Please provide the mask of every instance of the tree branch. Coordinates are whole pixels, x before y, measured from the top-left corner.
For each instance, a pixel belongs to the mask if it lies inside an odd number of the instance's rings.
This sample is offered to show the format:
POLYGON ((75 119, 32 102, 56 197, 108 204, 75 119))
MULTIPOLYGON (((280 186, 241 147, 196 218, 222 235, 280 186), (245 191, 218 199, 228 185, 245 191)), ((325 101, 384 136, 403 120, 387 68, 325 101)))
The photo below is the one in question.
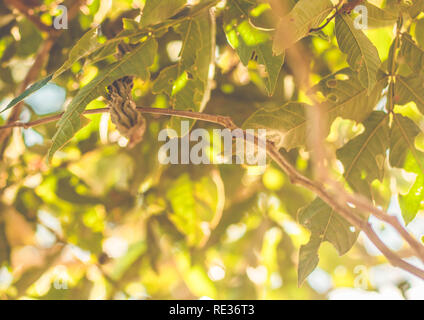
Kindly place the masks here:
MULTIPOLYGON (((318 181, 311 180, 303 175, 286 159, 282 155, 272 142, 268 140, 262 141, 258 137, 254 137, 255 144, 259 147, 266 146, 267 153, 280 168, 285 171, 292 183, 304 187, 313 192, 350 223, 359 230, 363 231, 370 240, 393 265, 409 272, 424 280, 424 271, 402 259, 399 255, 388 248, 375 232, 369 223, 353 211, 349 205, 352 204, 362 211, 369 213, 393 226, 414 251, 419 258, 424 262, 424 246, 411 235, 407 231, 401 224, 398 219, 377 208, 362 196, 349 194, 339 183, 330 179, 328 169, 324 163, 329 163, 322 133, 317 132, 316 139, 312 142, 316 143, 313 150, 322 150, 314 158, 313 164, 319 168, 318 181)), ((214 123, 222 126, 231 130, 239 129, 229 117, 196 112, 168 109, 149 108, 137 107, 139 111, 143 113, 178 117, 214 123)), ((17 127, 28 128, 56 121, 62 117, 63 113, 51 116, 26 123, 17 122, 23 104, 21 103, 13 109, 6 125, 0 127, 0 143, 9 137, 12 128, 17 127)), ((36 78, 45 62, 56 36, 51 36, 45 43, 37 57, 34 65, 30 70, 21 87, 21 92, 36 78)), ((314 130, 318 130, 325 121, 319 111, 310 115, 314 130)), ((309 88, 309 71, 299 73, 300 84, 305 89, 309 88)), ((109 112, 109 108, 86 110, 83 114, 92 114, 109 112)), ((336 13, 330 18, 330 22, 335 17, 345 1, 341 0, 336 7, 336 13)), ((317 31, 328 25, 328 20, 325 25, 312 31, 317 31)), ((296 67, 303 64, 295 63, 296 67)))
MULTIPOLYGON (((145 107, 136 107, 142 113, 161 115, 168 116, 174 116, 183 118, 203 121, 222 125, 223 126, 234 129, 238 127, 232 122, 231 118, 223 116, 206 114, 198 112, 186 111, 170 109, 164 109, 145 107)), ((15 122, 0 126, 0 130, 10 129, 15 127, 19 127, 27 129, 33 127, 40 125, 45 124, 52 122, 57 121, 62 117, 64 113, 62 113, 50 116, 26 123, 20 122, 15 122)), ((100 108, 96 109, 86 110, 82 113, 86 115, 93 114, 106 113, 110 111, 110 108, 100 108)))
MULTIPOLYGON (((363 210, 371 213, 394 226, 396 229, 418 254, 421 259, 424 247, 406 231, 396 218, 391 216, 377 208, 371 206, 359 196, 340 197, 336 196, 321 183, 316 181, 312 181, 303 175, 288 161, 283 157, 273 142, 268 140, 262 141, 255 136, 254 142, 258 147, 265 146, 267 153, 280 168, 286 173, 293 184, 302 186, 313 192, 318 196, 350 223, 358 229, 364 232, 368 238, 381 252, 393 266, 398 267, 415 275, 424 281, 424 271, 407 262, 387 247, 381 240, 368 222, 358 217, 351 209, 348 204, 353 203, 363 210)), ((230 117, 195 112, 170 109, 164 109, 145 107, 136 108, 142 113, 178 117, 208 122, 220 125, 231 130, 240 129, 234 123, 230 117)), ((28 128, 56 121, 60 119, 63 113, 56 115, 47 117, 27 123, 16 122, 11 124, 0 126, 0 130, 16 127, 28 128)), ((109 108, 102 108, 98 109, 86 110, 83 114, 96 114, 109 112, 109 108)))

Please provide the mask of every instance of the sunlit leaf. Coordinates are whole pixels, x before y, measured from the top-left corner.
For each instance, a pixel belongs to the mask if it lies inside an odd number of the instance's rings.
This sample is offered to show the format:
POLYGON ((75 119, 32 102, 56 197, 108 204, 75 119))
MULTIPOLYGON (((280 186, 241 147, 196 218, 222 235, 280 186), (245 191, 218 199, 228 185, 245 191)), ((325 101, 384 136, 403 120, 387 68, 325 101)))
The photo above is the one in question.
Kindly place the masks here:
POLYGON ((415 152, 415 154, 409 152, 405 164, 405 170, 416 174, 417 176, 413 185, 409 191, 406 195, 399 195, 399 202, 404 220, 407 225, 414 220, 420 210, 421 210, 424 199, 424 173, 422 165, 424 162, 424 154, 421 152, 415 152))
POLYGON ((88 56, 100 48, 102 44, 99 40, 99 32, 98 28, 94 28, 89 31, 85 34, 82 37, 75 45, 69 53, 68 59, 66 61, 53 75, 53 80, 59 76, 64 72, 70 68, 71 68, 73 64, 83 58, 88 56))
POLYGON ((201 221, 196 211, 196 200, 194 194, 194 187, 193 183, 188 175, 181 175, 171 186, 167 194, 167 197, 171 203, 173 212, 170 216, 171 220, 181 232, 187 235, 187 240, 190 245, 195 245, 199 243, 204 236, 203 232, 200 225, 201 221))
POLYGON ((294 102, 290 102, 280 107, 274 108, 260 109, 249 117, 243 125, 244 128, 255 129, 267 129, 267 138, 272 140, 279 148, 285 148, 288 150, 300 146, 305 145, 306 141, 306 108, 311 106, 302 103, 294 102))
POLYGON ((396 167, 403 168, 407 171, 417 174, 417 176, 414 184, 407 195, 399 195, 399 201, 403 217, 407 224, 411 222, 416 216, 421 207, 421 203, 424 199, 424 193, 423 189, 424 181, 424 157, 423 153, 417 150, 415 146, 415 138, 421 131, 412 120, 398 114, 394 114, 391 132, 390 159, 390 164, 396 167))
POLYGON ((14 99, 1 111, 0 112, 1 113, 13 107, 17 104, 19 103, 29 96, 43 87, 52 79, 53 75, 44 78, 38 81, 32 85, 27 89, 20 95, 14 99))
MULTIPOLYGON (((394 114, 390 137, 391 141, 390 148, 390 164, 395 167, 403 168, 408 151, 409 150, 413 154, 418 152, 415 147, 415 138, 421 131, 414 122, 410 119, 398 114, 394 114)), ((424 171, 424 163, 421 171, 424 171)), ((419 161, 418 156, 415 160, 419 161)))
POLYGON ((307 36, 312 28, 318 27, 333 9, 333 3, 329 0, 318 0, 314 1, 304 0, 300 0, 291 11, 291 12, 279 21, 274 39, 273 48, 274 53, 279 54, 283 53, 286 49, 291 47, 294 43, 307 36))
POLYGON ((398 12, 386 9, 382 9, 366 1, 363 5, 366 7, 367 11, 368 26, 371 28, 377 28, 389 26, 394 25, 394 24, 397 20, 398 16, 398 12))
POLYGON ((213 218, 217 209, 218 197, 215 184, 208 178, 204 177, 198 181, 193 181, 187 174, 183 174, 173 182, 167 192, 167 198, 170 202, 172 207, 172 213, 169 214, 169 218, 180 232, 186 235, 188 244, 192 246, 196 246, 200 244, 205 237, 204 229, 202 229, 202 223, 210 222, 213 218))
POLYGON ((388 123, 389 119, 388 114, 379 111, 375 111, 364 122, 365 132, 360 135, 349 142, 343 147, 337 151, 337 156, 344 165, 344 176, 354 190, 363 194, 370 196, 371 191, 370 186, 374 179, 382 180, 384 172, 384 164, 386 156, 386 151, 389 146, 389 132, 388 123))
POLYGON ((402 42, 400 54, 404 57, 404 60, 414 72, 424 69, 424 50, 417 46, 417 45, 409 34, 404 33, 402 36, 402 42))
POLYGON ((412 101, 415 102, 419 110, 424 113, 424 80, 423 82, 424 77, 414 76, 407 78, 399 76, 395 84, 395 103, 401 105, 407 104, 407 103, 412 101))
POLYGON ((159 23, 173 16, 181 10, 186 5, 187 1, 185 0, 146 0, 146 2, 142 12, 141 25, 143 27, 150 25, 159 23))
POLYGON ((417 21, 415 29, 415 36, 420 47, 423 48, 424 46, 424 18, 422 18, 417 21))
MULTIPOLYGON (((214 73, 215 37, 215 18, 213 14, 206 12, 198 17, 184 22, 175 30, 182 38, 182 48, 180 54, 180 59, 176 64, 162 70, 158 77, 153 84, 153 93, 166 93, 170 98, 169 105, 175 109, 184 110, 203 111, 210 98, 214 73)), ((179 131, 180 121, 171 120, 171 126, 179 131)))
MULTIPOLYGON (((386 77, 381 77, 370 95, 367 95, 367 89, 363 88, 354 74, 350 70, 346 69, 339 72, 324 79, 314 89, 321 92, 328 98, 322 107, 328 117, 330 123, 338 117, 358 121, 362 121, 372 112, 381 96, 381 92, 386 85, 387 81, 386 77), (347 80, 340 80, 336 78, 341 75, 349 77, 347 80)), ((307 131, 307 127, 306 108, 311 107, 305 104, 294 102, 290 102, 280 107, 274 108, 262 108, 251 115, 246 121, 243 126, 245 128, 250 128, 254 129, 261 128, 267 129, 268 138, 275 142, 277 146, 289 150, 297 147, 306 145, 307 131)))
POLYGON ((375 107, 381 98, 383 89, 387 86, 387 76, 382 74, 378 74, 377 79, 377 83, 372 91, 368 93, 367 88, 362 86, 358 77, 351 69, 344 69, 324 78, 314 89, 322 93, 327 100, 326 103, 329 120, 333 121, 336 117, 340 117, 360 122, 366 119, 375 107))
POLYGON ((335 30, 338 43, 341 50, 342 51, 347 54, 347 60, 352 69, 358 73, 358 77, 361 84, 370 91, 371 91, 377 81, 377 74, 381 63, 377 49, 361 30, 355 28, 353 21, 348 15, 344 14, 336 16, 336 25, 335 30))
POLYGON ((225 30, 227 38, 230 44, 237 52, 243 64, 247 66, 250 60, 257 55, 258 62, 264 65, 267 73, 266 82, 266 88, 269 95, 274 93, 280 70, 284 62, 284 52, 277 55, 273 55, 272 47, 271 34, 257 28, 249 21, 247 16, 251 5, 247 3, 236 1, 229 3, 229 7, 225 14, 225 30))
POLYGON ((326 241, 330 242, 337 250, 340 256, 347 253, 355 243, 358 235, 349 223, 319 198, 316 198, 311 204, 299 211, 298 216, 299 222, 311 231, 311 237, 308 243, 300 248, 298 271, 298 281, 299 287, 314 269, 315 269, 319 262, 318 251, 322 243, 326 241))

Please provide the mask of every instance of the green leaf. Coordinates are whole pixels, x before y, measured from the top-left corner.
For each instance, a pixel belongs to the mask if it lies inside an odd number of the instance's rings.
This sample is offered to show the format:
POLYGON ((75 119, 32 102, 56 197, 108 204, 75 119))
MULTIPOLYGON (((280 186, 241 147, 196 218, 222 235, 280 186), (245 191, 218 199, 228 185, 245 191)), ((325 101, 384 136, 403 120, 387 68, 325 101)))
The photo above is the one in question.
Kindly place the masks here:
POLYGON ((367 118, 375 107, 381 98, 383 89, 386 87, 388 78, 383 73, 378 74, 377 82, 373 90, 370 92, 362 86, 357 74, 350 69, 343 69, 323 79, 318 85, 314 87, 314 90, 321 92, 327 100, 325 104, 327 108, 328 116, 330 122, 339 117, 356 121, 361 122, 367 118))
POLYGON ((48 159, 51 160, 55 152, 68 142, 82 126, 81 120, 81 116, 88 103, 95 99, 99 96, 106 93, 106 87, 116 80, 126 75, 132 75, 137 76, 144 80, 148 80, 150 75, 148 68, 153 64, 157 48, 157 44, 155 40, 148 40, 140 45, 124 56, 117 62, 105 68, 99 72, 98 76, 87 85, 81 89, 68 106, 64 114, 58 123, 58 129, 53 138, 52 146, 49 151, 48 159))
POLYGON ((422 18, 417 21, 415 29, 415 36, 420 47, 423 48, 424 46, 424 18, 422 18))
POLYGON ((395 90, 395 103, 400 105, 404 105, 411 101, 415 102, 419 110, 424 114, 424 82, 423 77, 415 77, 415 76, 407 78, 400 76, 396 77, 395 90))
POLYGON ((315 270, 319 263, 319 256, 318 254, 320 246, 323 241, 318 237, 316 235, 312 234, 308 243, 301 246, 299 251, 298 274, 298 286, 301 287, 304 282, 311 273, 315 270))
POLYGON ((409 34, 404 33, 401 38, 402 42, 400 54, 411 69, 414 73, 424 70, 424 50, 417 46, 417 45, 409 34))
MULTIPOLYGON (((213 14, 207 12, 194 19, 190 19, 182 23, 175 31, 181 36, 182 42, 182 47, 178 63, 162 70, 158 77, 154 82, 152 92, 158 94, 164 92, 170 97, 169 104, 173 109, 199 111, 203 111, 210 98, 214 73, 215 37, 215 18, 213 14)), ((173 118, 171 121, 171 126, 178 131, 180 123, 178 119, 173 118)))
POLYGON ((319 261, 318 251, 322 243, 326 241, 330 242, 337 250, 340 256, 346 254, 352 247, 356 241, 358 234, 346 220, 339 215, 320 198, 316 198, 313 202, 306 207, 299 210, 298 215, 299 222, 311 231, 311 237, 309 242, 305 245, 301 246, 299 254, 298 277, 299 287, 316 267, 319 261))
POLYGON ((114 38, 109 40, 104 43, 96 50, 91 54, 89 55, 87 59, 89 60, 90 64, 94 64, 98 62, 114 55, 117 53, 117 47, 120 41, 116 40, 118 38, 114 38))
POLYGON ((149 25, 157 24, 164 21, 178 13, 180 10, 184 8, 187 3, 187 0, 146 0, 145 6, 142 11, 141 27, 145 27, 149 25))
POLYGON ((217 204, 217 192, 215 184, 208 178, 204 177, 198 181, 193 181, 188 174, 183 174, 171 184, 167 192, 166 197, 170 201, 172 209, 172 213, 170 213, 169 218, 180 232, 186 235, 189 246, 195 246, 201 243, 205 235, 201 226, 203 222, 211 221, 215 212, 217 204))
POLYGON ((267 138, 274 142, 277 147, 289 150, 306 144, 306 108, 311 106, 306 104, 297 102, 289 102, 281 107, 273 108, 263 108, 255 112, 247 119, 243 125, 243 128, 247 129, 261 129, 263 128, 267 130, 267 138))
POLYGON ((422 164, 424 160, 424 154, 420 152, 413 153, 409 152, 406 159, 405 166, 405 170, 417 174, 415 182, 411 189, 409 191, 407 195, 399 195, 399 202, 403 218, 406 224, 408 224, 414 220, 422 206, 424 199, 424 172, 422 168, 422 164))
POLYGON ((412 120, 399 114, 395 114, 393 118, 390 140, 391 138, 390 149, 390 164, 395 167, 403 168, 407 171, 418 174, 414 184, 406 196, 399 195, 399 201, 403 217, 406 224, 410 223, 416 216, 421 207, 421 203, 424 199, 424 194, 422 186, 424 185, 424 156, 422 152, 418 151, 415 147, 415 138, 421 131, 412 120))
MULTIPOLYGON (((408 151, 410 151, 413 155, 418 152, 415 147, 415 138, 421 131, 415 123, 410 119, 399 114, 394 114, 390 136, 390 165, 394 167, 403 168, 408 151)), ((416 160, 421 168, 421 171, 424 172, 424 163, 420 164, 419 161, 419 157, 415 156, 416 160)))
POLYGON ((81 39, 79 39, 75 45, 71 50, 69 54, 68 58, 64 64, 55 72, 53 76, 53 80, 60 76, 64 72, 70 68, 71 68, 74 63, 85 57, 87 57, 94 52, 102 47, 103 45, 99 40, 99 32, 98 28, 94 28, 89 31, 83 35, 81 39))
POLYGON ((284 53, 277 55, 273 55, 272 47, 271 34, 255 27, 247 17, 250 7, 249 3, 236 0, 229 3, 228 10, 225 11, 224 20, 224 27, 227 39, 230 44, 237 52, 242 63, 247 66, 252 57, 256 55, 260 64, 264 65, 267 73, 266 81, 265 82, 268 95, 273 95, 281 68, 284 62, 284 53))
MULTIPOLYGON (((353 72, 349 69, 344 69, 322 80, 314 89, 321 92, 327 99, 323 106, 326 111, 328 119, 330 124, 338 117, 349 119, 361 122, 368 117, 380 99, 382 90, 387 85, 387 77, 381 77, 370 95, 367 95, 367 90, 361 85, 353 72), (346 80, 337 79, 342 76, 349 78, 346 80)), ((311 107, 305 104, 294 102, 290 102, 280 107, 260 109, 251 115, 244 123, 242 127, 254 129, 263 128, 267 129, 268 139, 272 140, 279 147, 289 150, 297 147, 306 145, 307 129, 306 108, 311 107)))
MULTIPOLYGON (((182 23, 174 30, 184 39, 180 55, 181 56, 180 67, 185 70, 190 71, 207 87, 211 65, 214 64, 216 27, 215 24, 215 16, 211 13, 205 13, 196 18, 182 23)), ((201 105, 200 110, 204 109, 204 105, 201 105)))
POLYGON ((333 9, 333 3, 329 0, 316 0, 312 1, 308 0, 300 0, 294 7, 289 14, 283 17, 278 23, 273 45, 273 50, 275 54, 281 54, 295 43, 309 34, 310 29, 318 27, 333 9))
POLYGON ((13 107, 22 101, 33 93, 37 91, 43 87, 52 79, 53 75, 50 75, 38 81, 32 85, 21 94, 10 102, 0 113, 1 113, 13 107))
POLYGON ((398 13, 399 12, 385 9, 382 9, 366 1, 363 5, 367 8, 368 12, 368 26, 371 28, 377 28, 384 27, 392 25, 397 21, 398 17, 398 13))
POLYGON ((336 17, 336 24, 335 28, 336 36, 341 51, 347 54, 347 60, 352 69, 357 72, 360 83, 370 92, 376 83, 378 70, 381 64, 377 49, 361 30, 355 28, 352 20, 347 14, 341 14, 336 17))
POLYGON ((384 166, 386 155, 386 151, 389 146, 389 130, 388 126, 389 116, 383 112, 376 111, 371 114, 369 118, 364 121, 365 132, 347 143, 347 144, 337 151, 337 158, 344 164, 344 174, 345 178, 353 189, 353 190, 369 197, 371 193, 370 185, 376 179, 382 180, 384 173, 384 166))

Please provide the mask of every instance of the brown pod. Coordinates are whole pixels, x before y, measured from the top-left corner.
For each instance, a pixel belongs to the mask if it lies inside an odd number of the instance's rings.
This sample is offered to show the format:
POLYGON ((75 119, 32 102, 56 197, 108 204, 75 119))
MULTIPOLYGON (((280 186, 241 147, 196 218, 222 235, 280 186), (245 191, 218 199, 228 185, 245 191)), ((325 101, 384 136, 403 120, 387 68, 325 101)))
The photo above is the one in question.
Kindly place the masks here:
POLYGON ((108 96, 111 118, 117 129, 121 134, 129 139, 129 147, 133 147, 138 143, 142 141, 146 127, 146 121, 140 112, 137 111, 135 102, 132 100, 131 91, 133 87, 133 77, 126 76, 113 82, 112 85, 108 86, 108 96))

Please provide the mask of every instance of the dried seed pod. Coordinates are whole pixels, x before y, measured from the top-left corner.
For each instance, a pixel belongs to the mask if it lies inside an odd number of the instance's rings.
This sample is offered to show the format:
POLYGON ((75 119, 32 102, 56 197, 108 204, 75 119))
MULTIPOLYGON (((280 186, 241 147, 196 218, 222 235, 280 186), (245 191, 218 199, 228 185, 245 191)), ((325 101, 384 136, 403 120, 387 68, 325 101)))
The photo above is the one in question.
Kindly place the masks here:
POLYGON ((129 139, 129 147, 132 147, 141 142, 145 132, 146 126, 146 121, 140 112, 137 111, 135 102, 132 100, 131 91, 133 87, 133 77, 126 76, 113 82, 112 85, 108 86, 108 96, 111 118, 111 119, 121 134, 129 139))

